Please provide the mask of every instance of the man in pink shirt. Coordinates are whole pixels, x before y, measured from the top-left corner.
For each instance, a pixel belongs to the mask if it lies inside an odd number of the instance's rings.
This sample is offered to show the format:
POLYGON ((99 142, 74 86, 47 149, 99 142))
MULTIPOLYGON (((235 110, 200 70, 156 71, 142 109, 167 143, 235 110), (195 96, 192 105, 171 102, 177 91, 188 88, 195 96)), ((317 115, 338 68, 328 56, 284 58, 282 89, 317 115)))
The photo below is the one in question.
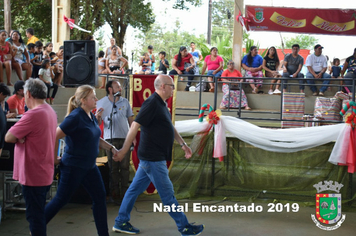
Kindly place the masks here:
POLYGON ((41 236, 46 236, 46 223, 44 211, 47 193, 53 181, 54 167, 54 151, 57 122, 56 114, 50 105, 45 102, 47 95, 47 88, 42 80, 36 79, 26 80, 24 88, 25 101, 29 109, 17 123, 9 129, 5 137, 5 141, 9 143, 15 143, 14 160, 13 179, 18 180, 23 186, 23 193, 26 204, 26 218, 30 225, 30 230, 32 235, 41 236))
POLYGON ((24 114, 25 110, 25 106, 24 91, 23 87, 24 87, 25 82, 21 80, 20 80, 16 82, 14 86, 14 95, 10 96, 7 101, 9 108, 10 113, 15 113, 16 115, 20 115, 24 114))

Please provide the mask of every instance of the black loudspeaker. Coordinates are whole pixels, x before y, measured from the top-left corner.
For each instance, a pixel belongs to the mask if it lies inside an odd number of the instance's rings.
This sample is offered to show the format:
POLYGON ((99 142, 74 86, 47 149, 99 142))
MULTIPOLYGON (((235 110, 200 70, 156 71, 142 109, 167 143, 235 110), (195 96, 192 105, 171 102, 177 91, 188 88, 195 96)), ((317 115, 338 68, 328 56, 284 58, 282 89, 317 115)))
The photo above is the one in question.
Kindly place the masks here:
POLYGON ((64 76, 63 80, 64 86, 77 86, 87 84, 94 86, 98 85, 97 84, 97 57, 96 42, 93 40, 72 40, 68 41, 64 41, 64 62, 63 66, 64 70, 64 76))

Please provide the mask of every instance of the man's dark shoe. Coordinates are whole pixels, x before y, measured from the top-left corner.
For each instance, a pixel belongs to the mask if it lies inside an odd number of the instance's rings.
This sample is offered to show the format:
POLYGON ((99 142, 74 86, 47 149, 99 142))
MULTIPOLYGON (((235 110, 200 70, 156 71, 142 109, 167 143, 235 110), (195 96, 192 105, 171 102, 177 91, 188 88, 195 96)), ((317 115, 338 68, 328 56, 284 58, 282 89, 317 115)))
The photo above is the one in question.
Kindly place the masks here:
POLYGON ((112 229, 115 232, 130 234, 137 234, 141 231, 139 229, 134 227, 128 222, 122 224, 118 224, 116 222, 112 229))
POLYGON ((201 234, 204 229, 204 225, 196 225, 190 224, 182 230, 180 232, 182 236, 194 236, 192 235, 196 236, 201 234))

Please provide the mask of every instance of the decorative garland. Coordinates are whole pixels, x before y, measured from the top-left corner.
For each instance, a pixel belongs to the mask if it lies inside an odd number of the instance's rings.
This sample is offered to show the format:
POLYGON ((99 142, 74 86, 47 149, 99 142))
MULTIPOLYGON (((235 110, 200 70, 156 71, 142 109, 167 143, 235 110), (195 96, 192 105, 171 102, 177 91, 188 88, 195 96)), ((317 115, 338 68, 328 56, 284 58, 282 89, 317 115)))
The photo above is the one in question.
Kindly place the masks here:
POLYGON ((346 123, 350 125, 351 125, 352 129, 354 129, 356 125, 356 103, 352 101, 349 102, 345 104, 345 105, 340 112, 340 115, 343 116, 345 115, 347 111, 351 108, 351 114, 347 116, 347 118, 345 122, 346 123))
POLYGON ((205 110, 206 110, 210 111, 205 120, 209 123, 208 124, 206 128, 200 135, 202 135, 200 144, 199 145, 200 147, 198 153, 200 156, 204 148, 204 147, 206 143, 205 141, 207 136, 212 128, 213 127, 215 127, 214 134, 214 146, 213 157, 219 158, 220 161, 223 161, 223 156, 227 155, 226 154, 226 142, 225 129, 222 120, 221 121, 220 117, 222 114, 221 110, 218 110, 214 111, 213 107, 209 104, 204 104, 201 108, 199 112, 199 122, 203 122, 203 119, 205 110))

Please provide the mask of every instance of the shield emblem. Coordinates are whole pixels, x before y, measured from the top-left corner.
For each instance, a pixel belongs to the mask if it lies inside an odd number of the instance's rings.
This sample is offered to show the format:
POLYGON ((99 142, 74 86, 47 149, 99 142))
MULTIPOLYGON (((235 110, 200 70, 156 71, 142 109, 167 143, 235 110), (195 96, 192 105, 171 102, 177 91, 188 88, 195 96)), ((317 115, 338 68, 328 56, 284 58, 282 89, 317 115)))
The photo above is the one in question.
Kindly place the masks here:
POLYGON ((255 14, 253 18, 256 23, 260 23, 264 21, 263 14, 263 8, 255 8, 255 14))
POLYGON ((325 224, 334 224, 341 219, 341 194, 323 194, 319 193, 317 194, 316 195, 316 217, 319 222, 325 224))
POLYGON ((255 18, 260 21, 261 21, 262 18, 263 20, 263 10, 259 10, 255 12, 255 18))

